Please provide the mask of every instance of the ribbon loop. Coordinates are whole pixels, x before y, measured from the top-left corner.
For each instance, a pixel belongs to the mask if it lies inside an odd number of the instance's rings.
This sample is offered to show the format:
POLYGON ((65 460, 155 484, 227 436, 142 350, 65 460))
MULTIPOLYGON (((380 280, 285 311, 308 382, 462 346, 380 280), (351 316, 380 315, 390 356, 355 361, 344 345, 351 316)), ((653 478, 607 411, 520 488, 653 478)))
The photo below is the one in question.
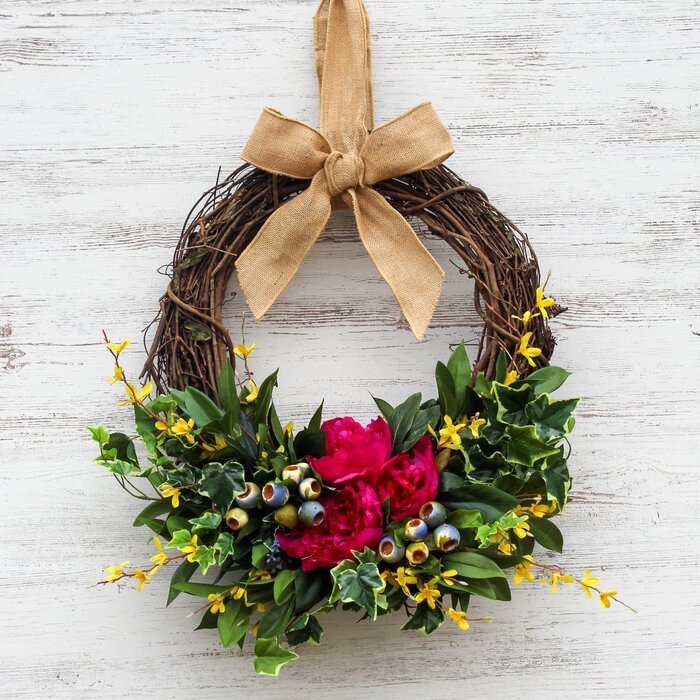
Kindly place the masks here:
POLYGON ((317 67, 321 97, 321 126, 319 130, 266 107, 241 155, 244 160, 263 170, 288 177, 312 180, 309 188, 274 211, 236 262, 240 284, 256 318, 261 318, 292 279, 325 226, 337 197, 353 209, 362 242, 377 268, 391 288, 414 334, 421 340, 440 296, 444 273, 403 217, 371 186, 383 180, 434 167, 453 154, 452 140, 429 102, 421 104, 374 130, 368 19, 362 0, 322 0, 315 17, 317 67))

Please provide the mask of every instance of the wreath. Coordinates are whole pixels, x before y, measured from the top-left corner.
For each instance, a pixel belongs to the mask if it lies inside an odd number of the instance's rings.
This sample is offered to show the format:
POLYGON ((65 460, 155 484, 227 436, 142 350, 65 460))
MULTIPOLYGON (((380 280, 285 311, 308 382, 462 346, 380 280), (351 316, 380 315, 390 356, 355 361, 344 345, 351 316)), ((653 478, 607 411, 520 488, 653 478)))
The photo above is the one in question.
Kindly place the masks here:
POLYGON ((133 524, 150 528, 155 552, 146 566, 110 565, 102 584, 133 579, 140 591, 163 568, 173 569, 167 604, 183 593, 202 598, 199 629, 217 628, 223 647, 243 646, 249 631, 254 637, 255 670, 277 676, 282 665, 298 657, 293 647, 322 640, 319 616, 341 607, 371 620, 403 610, 409 618, 402 628, 431 634, 448 618, 462 630, 485 619, 468 616, 473 596, 499 601, 511 599, 507 570, 516 584, 538 580, 556 592, 561 584, 576 584, 608 609, 618 592, 603 589, 589 570, 577 577, 533 556, 534 544, 561 553, 563 538, 553 519, 565 510, 571 483, 567 462, 577 400, 551 398, 570 374, 549 364, 555 343, 548 321, 564 310, 545 292, 536 258, 526 236, 491 204, 485 194, 442 164, 452 151, 451 139, 428 102, 379 127, 373 128, 368 22, 362 0, 323 0, 315 17, 317 65, 321 90, 321 126, 318 130, 266 108, 242 155, 247 163, 204 195, 187 219, 174 256, 171 282, 162 300, 141 384, 129 381, 121 360, 129 341, 105 342, 115 364, 110 381, 125 387, 125 404, 133 407, 137 437, 90 426, 99 450, 98 460, 132 496, 148 502, 133 524), (302 431, 280 419, 274 401, 277 372, 256 384, 250 362, 257 344, 235 343, 222 321, 224 295, 234 267, 255 317, 261 317, 289 282, 336 207, 353 210, 364 245, 392 289, 415 336, 422 337, 439 297, 443 274, 406 220, 411 216, 452 247, 460 260, 459 269, 475 281, 474 307, 485 323, 473 366, 461 341, 435 371, 436 395, 426 400, 417 392, 396 406, 375 398, 381 415, 364 427, 350 417, 322 420, 322 404, 302 431))

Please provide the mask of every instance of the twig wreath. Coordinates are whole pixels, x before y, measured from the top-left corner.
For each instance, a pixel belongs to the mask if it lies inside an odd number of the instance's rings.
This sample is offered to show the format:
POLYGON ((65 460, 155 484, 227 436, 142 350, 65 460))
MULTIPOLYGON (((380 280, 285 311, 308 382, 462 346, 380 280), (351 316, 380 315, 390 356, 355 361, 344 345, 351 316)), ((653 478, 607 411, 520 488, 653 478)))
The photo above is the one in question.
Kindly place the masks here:
POLYGON ((512 569, 514 584, 538 579, 556 592, 560 584, 575 583, 607 609, 617 592, 602 590, 588 569, 580 578, 533 557, 534 545, 561 552, 564 539, 552 519, 565 509, 571 482, 567 461, 577 399, 555 400, 550 396, 570 375, 549 363, 555 344, 548 320, 564 310, 545 294, 536 258, 526 236, 488 201, 487 196, 442 164, 452 152, 452 141, 428 102, 375 129, 373 123, 368 21, 362 0, 322 0, 315 19, 317 64, 321 91, 321 126, 318 130, 266 108, 242 156, 247 163, 203 196, 188 218, 174 255, 172 280, 163 299, 141 386, 129 382, 120 359, 129 342, 106 342, 115 364, 111 383, 121 383, 134 410, 137 437, 90 427, 101 453, 97 459, 132 496, 149 502, 133 524, 150 528, 156 552, 147 566, 130 567, 128 561, 108 568, 104 583, 133 578, 141 589, 165 566, 173 568, 167 604, 183 593, 202 598, 200 628, 217 628, 223 646, 243 645, 249 630, 254 636, 255 669, 276 676, 282 665, 298 657, 292 647, 322 639, 318 616, 341 607, 372 619, 403 610, 409 618, 403 628, 433 633, 448 616, 461 630, 480 619, 467 616, 471 597, 511 600, 506 570, 512 569), (474 306, 485 323, 473 367, 462 343, 436 369, 437 399, 414 394, 397 407, 375 398, 382 415, 365 427, 348 417, 322 421, 322 405, 301 432, 280 420, 273 400, 277 371, 256 385, 248 360, 257 345, 235 344, 221 319, 225 292, 234 267, 255 317, 261 317, 290 281, 336 207, 353 210, 364 245, 394 293, 415 336, 422 337, 439 298, 443 273, 406 221, 413 216, 452 247, 475 284, 474 306), (145 448, 147 467, 137 455, 136 441, 145 448))

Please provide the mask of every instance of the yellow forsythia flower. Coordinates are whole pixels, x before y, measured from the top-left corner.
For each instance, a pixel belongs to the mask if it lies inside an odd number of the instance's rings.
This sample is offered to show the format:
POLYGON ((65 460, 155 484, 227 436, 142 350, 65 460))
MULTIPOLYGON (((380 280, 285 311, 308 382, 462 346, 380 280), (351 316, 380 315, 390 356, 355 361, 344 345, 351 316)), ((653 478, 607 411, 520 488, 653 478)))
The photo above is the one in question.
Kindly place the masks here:
POLYGON ((118 356, 126 347, 128 347, 131 341, 128 339, 123 339, 120 343, 116 343, 108 342, 107 346, 114 354, 118 356))
POLYGON ((415 597, 416 604, 425 601, 431 609, 435 609, 436 605, 435 601, 441 597, 440 591, 433 586, 439 581, 439 577, 433 577, 427 584, 418 584, 419 592, 415 597))
POLYGON ((470 419, 468 426, 474 438, 479 438, 479 431, 482 426, 486 424, 486 420, 484 419, 478 418, 478 415, 470 419))
POLYGON ((601 592, 599 595, 599 602, 602 607, 606 608, 610 608, 611 602, 610 604, 610 599, 617 595, 617 590, 611 590, 613 591, 601 592))
POLYGON ((113 375, 105 378, 107 382, 108 380, 112 385, 118 381, 122 381, 124 377, 124 371, 122 367, 118 365, 114 365, 113 375))
POLYGON ((398 567, 395 578, 398 585, 402 590, 406 596, 412 596, 408 586, 412 584, 416 584, 417 580, 411 568, 398 567))
POLYGON ((132 576, 137 579, 138 583, 137 589, 139 593, 142 590, 144 585, 153 579, 145 572, 140 569, 135 569, 132 576))
POLYGON ((454 424, 452 418, 447 415, 444 418, 445 426, 439 432, 439 439, 433 429, 429 428, 432 435, 438 439, 438 447, 444 447, 450 450, 458 450, 462 443, 462 440, 459 432, 468 426, 464 423, 454 424))
POLYGON ((212 453, 220 451, 227 447, 228 445, 227 441, 222 437, 216 434, 215 439, 215 444, 211 445, 205 442, 201 446, 205 452, 212 453))
POLYGON ((188 422, 183 418, 179 418, 177 422, 169 429, 171 433, 179 437, 184 437, 190 445, 194 444, 195 438, 191 433, 195 426, 194 420, 190 418, 188 422))
POLYGON ((234 349, 234 353, 238 356, 243 358, 247 358, 255 349, 257 347, 257 343, 254 342, 251 346, 246 347, 245 345, 241 344, 237 345, 234 349))
POLYGON ((183 554, 187 555, 187 561, 193 564, 198 544, 198 535, 193 535, 189 544, 184 547, 180 550, 183 554))
POLYGON ((171 504, 173 508, 177 508, 179 505, 180 489, 176 487, 166 484, 161 484, 160 488, 161 490, 161 496, 164 498, 171 498, 171 504))
POLYGON ((515 585, 520 585, 524 579, 525 581, 532 582, 536 577, 530 569, 532 565, 532 557, 528 555, 524 557, 527 561, 516 565, 514 568, 514 574, 513 581, 515 585))
POLYGON ((253 403, 257 399, 259 392, 259 387, 251 380, 249 380, 250 388, 249 393, 246 397, 246 401, 249 403, 253 403))
POLYGON ((450 586, 453 586, 454 584, 453 578, 458 575, 457 570, 451 569, 442 572, 441 576, 443 584, 450 586))
POLYGON ((469 629, 469 622, 468 624, 466 613, 464 612, 457 611, 450 607, 447 611, 447 615, 456 623, 461 630, 466 631, 469 629))
POLYGON ((291 435, 294 429, 294 422, 290 420, 283 428, 283 432, 291 435))
POLYGON ((536 290, 536 300, 535 305, 539 310, 544 318, 548 318, 548 315, 546 309, 555 305, 555 301, 552 297, 548 298, 544 297, 544 290, 539 286, 536 290))
POLYGON ((528 310, 522 316, 513 315, 512 318, 518 320, 522 322, 523 326, 527 326, 532 318, 539 316, 538 312, 534 314, 528 310))
POLYGON ((158 553, 150 558, 150 561, 154 563, 157 567, 164 565, 169 559, 168 555, 164 553, 162 545, 158 537, 154 537, 153 539, 157 552, 158 553))
POLYGON ((111 574, 104 580, 107 582, 111 582, 121 578, 124 574, 124 567, 129 564, 129 561, 124 561, 116 566, 112 567, 111 566, 105 567, 105 570, 111 574))
POLYGON ((508 386, 512 384, 518 380, 519 376, 517 371, 513 370, 506 374, 504 381, 504 386, 508 386))
POLYGON ((597 586, 599 583, 599 579, 591 576, 591 572, 589 569, 585 569, 585 574, 584 578, 580 581, 580 585, 590 599, 592 596, 591 586, 597 586))
POLYGON ((120 402, 119 405, 123 405, 139 403, 150 394, 152 387, 152 382, 149 381, 146 385, 139 389, 129 383, 125 384, 125 390, 128 398, 124 401, 120 402))
POLYGON ((529 347, 529 343, 533 333, 531 332, 527 332, 522 336, 518 350, 518 353, 524 356, 527 360, 528 364, 532 367, 536 366, 533 358, 540 356, 542 352, 541 348, 529 347))
POLYGON ((215 594, 213 593, 208 595, 208 600, 211 604, 210 610, 213 614, 217 614, 225 612, 225 604, 223 598, 221 594, 215 594))

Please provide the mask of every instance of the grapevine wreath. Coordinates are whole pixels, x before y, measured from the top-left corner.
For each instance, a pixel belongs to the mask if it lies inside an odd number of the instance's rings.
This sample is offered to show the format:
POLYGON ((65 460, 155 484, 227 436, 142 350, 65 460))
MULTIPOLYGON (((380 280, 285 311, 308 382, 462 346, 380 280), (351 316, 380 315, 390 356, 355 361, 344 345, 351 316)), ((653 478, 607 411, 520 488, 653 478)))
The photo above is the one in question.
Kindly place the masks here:
POLYGON ((134 567, 125 562, 109 567, 103 583, 133 579, 140 590, 163 568, 173 569, 167 604, 183 593, 202 598, 199 628, 217 628, 223 646, 244 645, 247 632, 253 633, 256 671, 277 676, 282 665, 298 657, 292 648, 322 639, 319 616, 340 607, 370 619, 400 611, 409 617, 403 628, 432 633, 448 618, 464 631, 476 620, 467 614, 472 597, 509 601, 508 569, 515 584, 536 579, 552 587, 574 582, 608 608, 617 591, 602 591, 588 569, 580 578, 533 557, 534 545, 561 552, 563 538, 553 519, 565 509, 571 482, 567 462, 576 399, 552 399, 569 374, 549 364, 555 343, 548 320, 564 310, 544 291, 536 258, 526 236, 491 204, 485 194, 442 164, 452 152, 452 141, 428 102, 374 129, 367 15, 362 0, 322 0, 315 19, 317 67, 321 94, 321 125, 319 130, 266 108, 242 154, 245 164, 203 196, 188 218, 174 255, 172 279, 163 298, 141 385, 129 382, 120 359, 129 341, 106 342, 115 364, 111 382, 122 384, 134 413, 137 438, 100 427, 89 428, 100 449, 98 460, 131 495, 149 502, 133 523, 151 529, 155 552, 147 566, 134 567), (435 370, 437 395, 426 400, 417 392, 396 407, 376 398, 381 416, 363 427, 350 417, 322 420, 322 404, 302 431, 282 422, 274 404, 277 372, 256 384, 249 362, 256 345, 235 344, 222 321, 223 298, 234 268, 255 317, 261 317, 288 284, 335 208, 352 209, 365 247, 393 291, 415 336, 423 336, 439 297, 443 274, 406 220, 412 216, 451 246, 475 284, 474 305, 484 324, 473 367, 462 342, 435 370))

